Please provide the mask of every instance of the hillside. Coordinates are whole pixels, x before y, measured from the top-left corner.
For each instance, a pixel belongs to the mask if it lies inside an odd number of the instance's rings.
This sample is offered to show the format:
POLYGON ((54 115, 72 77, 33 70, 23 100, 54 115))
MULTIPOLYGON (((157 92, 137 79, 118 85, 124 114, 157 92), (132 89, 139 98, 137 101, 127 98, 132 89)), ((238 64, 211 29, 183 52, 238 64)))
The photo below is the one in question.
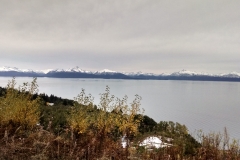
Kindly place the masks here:
POLYGON ((223 134, 204 134, 200 131, 197 140, 189 134, 186 126, 175 122, 166 122, 164 121, 156 122, 145 114, 140 108, 141 97, 137 95, 131 103, 127 103, 127 98, 119 99, 110 94, 110 87, 106 87, 106 91, 101 96, 99 105, 94 105, 92 95, 86 95, 84 89, 78 94, 74 100, 63 99, 53 95, 39 94, 37 91, 37 81, 36 77, 31 83, 25 83, 16 90, 15 79, 9 82, 6 88, 0 87, 0 159, 135 159, 164 159, 169 156, 172 159, 184 159, 188 158, 201 159, 224 159, 228 158, 235 159, 240 159, 239 148, 239 144, 235 141, 230 143, 226 128, 223 134), (161 141, 169 143, 169 147, 162 147, 158 148, 139 145, 145 138, 150 136, 161 137, 161 141), (122 147, 122 137, 126 143, 126 147, 122 147))

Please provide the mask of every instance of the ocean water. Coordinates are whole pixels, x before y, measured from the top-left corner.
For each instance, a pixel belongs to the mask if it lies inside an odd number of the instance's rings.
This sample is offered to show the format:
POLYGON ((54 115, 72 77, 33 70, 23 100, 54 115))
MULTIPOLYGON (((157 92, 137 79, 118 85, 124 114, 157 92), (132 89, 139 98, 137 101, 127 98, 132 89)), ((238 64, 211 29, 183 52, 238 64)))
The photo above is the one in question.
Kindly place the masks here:
MULTIPOLYGON (((226 127, 231 138, 240 139, 240 82, 219 82, 197 81, 172 81, 168 80, 164 81, 158 80, 124 80, 102 79, 96 79, 48 78, 38 78, 37 82, 39 86, 39 93, 53 94, 60 97, 72 99, 80 93, 82 89, 85 89, 86 94, 90 94, 94 97, 94 101, 96 105, 99 103, 100 93, 104 93, 106 86, 110 87, 111 94, 119 98, 123 98, 127 94, 129 104, 132 102, 136 94, 142 96, 141 107, 145 109, 145 114, 152 118, 157 122, 162 121, 169 121, 178 122, 186 125, 190 132, 194 135, 196 131, 202 129, 205 133, 214 132, 223 132, 224 127, 226 127)), ((16 78, 17 85, 20 85, 24 82, 31 82, 33 78, 16 78)), ((12 77, 0 77, 0 86, 4 87, 11 78, 12 77)))

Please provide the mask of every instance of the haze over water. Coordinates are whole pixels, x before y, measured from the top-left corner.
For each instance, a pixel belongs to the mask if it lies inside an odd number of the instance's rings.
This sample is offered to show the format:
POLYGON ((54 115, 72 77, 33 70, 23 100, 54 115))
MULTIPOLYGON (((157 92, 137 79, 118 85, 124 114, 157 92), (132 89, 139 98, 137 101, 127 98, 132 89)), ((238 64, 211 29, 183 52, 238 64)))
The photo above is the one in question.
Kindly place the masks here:
MULTIPOLYGON (((129 97, 128 102, 131 103, 137 93, 142 99, 141 107, 145 109, 145 114, 152 118, 157 122, 162 121, 169 121, 178 122, 186 125, 192 134, 196 130, 202 129, 206 134, 212 131, 216 132, 223 131, 224 127, 227 127, 230 137, 240 139, 240 91, 240 82, 218 82, 196 81, 168 81, 146 80, 129 80, 97 79, 71 79, 49 78, 38 78, 39 93, 53 94, 60 97, 72 99, 80 93, 82 88, 85 89, 86 94, 93 94, 95 104, 99 103, 100 93, 104 93, 106 86, 108 85, 112 94, 119 98, 123 98, 124 94, 129 97)), ((31 82, 33 78, 16 78, 17 86, 22 84, 24 82, 31 82)), ((0 86, 5 87, 10 77, 0 77, 0 86)))

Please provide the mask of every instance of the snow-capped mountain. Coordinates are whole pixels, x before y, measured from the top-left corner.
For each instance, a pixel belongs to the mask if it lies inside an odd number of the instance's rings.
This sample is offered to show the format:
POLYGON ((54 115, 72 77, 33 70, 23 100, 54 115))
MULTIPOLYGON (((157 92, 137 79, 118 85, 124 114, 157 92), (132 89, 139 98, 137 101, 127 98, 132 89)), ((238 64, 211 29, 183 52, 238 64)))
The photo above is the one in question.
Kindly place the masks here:
POLYGON ((98 71, 90 71, 84 70, 78 67, 73 67, 75 68, 63 69, 47 70, 45 71, 45 75, 48 77, 68 78, 98 78, 115 79, 123 79, 130 78, 125 75, 119 72, 106 69, 98 71))
POLYGON ((226 77, 239 78, 240 77, 240 73, 236 72, 233 72, 229 73, 225 73, 218 75, 222 77, 226 77))
POLYGON ((113 71, 108 69, 102 69, 104 70, 96 71, 95 70, 94 74, 115 74, 120 72, 113 71))
POLYGON ((76 67, 67 69, 67 70, 64 71, 69 72, 73 72, 86 73, 93 73, 91 71, 87 71, 82 69, 77 66, 76 67))
POLYGON ((41 70, 42 73, 46 74, 52 71, 54 71, 54 69, 47 69, 45 70, 41 70))
POLYGON ((148 73, 144 73, 140 71, 138 72, 120 72, 123 74, 130 76, 158 76, 161 74, 148 73))
POLYGON ((53 69, 41 70, 46 74, 52 72, 71 72, 86 73, 93 73, 91 71, 87 71, 82 69, 77 66, 76 67, 67 69, 53 69))
POLYGON ((29 69, 20 69, 16 67, 2 66, 4 67, 0 67, 0 72, 17 72, 32 73, 32 72, 39 73, 44 73, 42 71, 34 70, 36 71, 29 69))
POLYGON ((4 67, 0 67, 0 76, 15 77, 40 77, 44 75, 45 74, 41 71, 36 71, 28 69, 20 69, 16 67, 2 66, 4 67))
POLYGON ((24 71, 19 69, 15 67, 2 66, 4 67, 0 67, 0 72, 9 72, 13 71, 18 72, 24 72, 24 71))
POLYGON ((186 70, 183 69, 183 70, 176 72, 171 73, 173 74, 169 74, 172 76, 214 76, 211 74, 205 73, 199 72, 201 73, 186 70))
POLYGON ((169 73, 156 74, 152 73, 134 72, 120 72, 107 69, 105 69, 97 71, 90 71, 84 70, 78 67, 78 66, 73 68, 65 69, 56 69, 38 70, 24 69, 20 69, 16 67, 12 67, 4 66, 5 67, 0 67, 0 76, 17 77, 45 77, 68 78, 94 78, 117 79, 143 79, 166 80, 200 80, 209 81, 207 80, 214 81, 240 81, 240 73, 236 72, 217 74, 212 74, 200 72, 196 72, 185 70, 181 70, 177 72, 169 73))

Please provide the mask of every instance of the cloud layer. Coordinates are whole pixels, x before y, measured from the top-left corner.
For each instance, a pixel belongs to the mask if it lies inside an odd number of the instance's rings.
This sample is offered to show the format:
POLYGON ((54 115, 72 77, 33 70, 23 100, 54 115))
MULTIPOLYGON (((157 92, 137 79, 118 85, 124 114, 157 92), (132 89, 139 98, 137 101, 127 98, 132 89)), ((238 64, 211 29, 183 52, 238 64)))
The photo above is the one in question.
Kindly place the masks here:
POLYGON ((84 69, 96 70, 106 68, 115 70, 155 72, 155 73, 168 72, 184 69, 199 71, 219 72, 240 71, 240 44, 240 23, 239 19, 240 15, 240 1, 226 1, 222 0, 202 1, 193 1, 189 0, 179 1, 154 1, 141 0, 129 1, 125 0, 121 1, 91 1, 77 1, 49 0, 15 1, 1 1, 0 12, 1 19, 0 24, 0 65, 16 66, 22 68, 42 69, 51 68, 66 68, 78 65, 84 69))

